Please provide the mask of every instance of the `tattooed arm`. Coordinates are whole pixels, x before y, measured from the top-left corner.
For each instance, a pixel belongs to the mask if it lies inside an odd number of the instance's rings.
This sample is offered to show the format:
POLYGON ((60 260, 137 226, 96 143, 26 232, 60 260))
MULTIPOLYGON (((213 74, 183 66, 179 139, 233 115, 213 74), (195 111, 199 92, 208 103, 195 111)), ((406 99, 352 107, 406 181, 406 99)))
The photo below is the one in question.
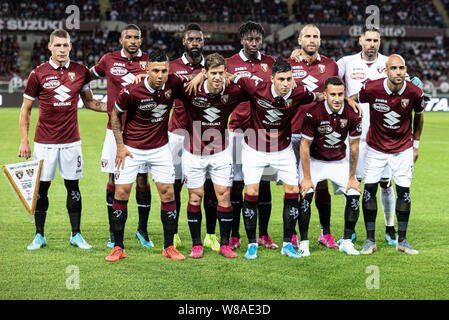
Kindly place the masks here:
POLYGON ((107 112, 107 104, 98 100, 93 98, 92 90, 88 89, 90 90, 82 91, 80 94, 82 101, 83 99, 84 106, 88 109, 99 112, 107 112))
POLYGON ((357 164, 358 162, 359 147, 359 143, 360 139, 351 139, 350 137, 349 141, 350 151, 349 159, 350 157, 349 166, 349 177, 348 184, 346 190, 346 194, 350 188, 354 189, 360 192, 361 192, 360 185, 359 181, 355 178, 357 164))

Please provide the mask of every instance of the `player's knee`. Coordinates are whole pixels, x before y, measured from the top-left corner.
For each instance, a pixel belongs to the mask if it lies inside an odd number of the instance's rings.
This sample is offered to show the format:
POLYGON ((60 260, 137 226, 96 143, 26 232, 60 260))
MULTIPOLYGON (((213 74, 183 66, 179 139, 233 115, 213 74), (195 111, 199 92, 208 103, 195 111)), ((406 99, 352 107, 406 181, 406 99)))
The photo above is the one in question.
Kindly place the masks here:
POLYGON ((41 181, 39 185, 38 196, 37 195, 36 206, 36 211, 40 211, 45 212, 48 210, 49 205, 48 194, 48 190, 50 186, 51 182, 49 181, 41 181))
MULTIPOLYGON (((299 192, 299 186, 295 185, 284 185, 284 191, 285 193, 294 194, 298 194, 299 192)), ((271 193, 270 195, 270 201, 271 199, 271 193)))
POLYGON ((175 200, 174 191, 174 189, 172 185, 170 185, 166 184, 168 185, 163 185, 158 187, 158 189, 161 201, 164 202, 171 202, 175 200))
POLYGON ((82 203, 81 194, 79 189, 79 185, 78 180, 64 180, 64 183, 67 190, 67 198, 66 207, 69 212, 81 212, 82 207, 82 203))
POLYGON ((377 210, 377 200, 376 196, 378 183, 369 183, 365 184, 363 196, 363 203, 364 209, 371 210, 377 210))
POLYGON ((410 191, 410 187, 404 187, 396 185, 397 197, 396 205, 397 211, 410 211, 411 207, 410 191))

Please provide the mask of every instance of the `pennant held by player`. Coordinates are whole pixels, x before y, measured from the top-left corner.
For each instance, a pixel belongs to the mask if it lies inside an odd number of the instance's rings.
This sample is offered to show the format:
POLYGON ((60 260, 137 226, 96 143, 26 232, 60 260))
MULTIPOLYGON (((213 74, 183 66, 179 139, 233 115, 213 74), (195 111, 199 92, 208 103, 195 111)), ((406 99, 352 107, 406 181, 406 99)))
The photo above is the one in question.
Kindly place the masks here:
POLYGON ((32 161, 3 165, 2 167, 5 174, 18 197, 23 204, 26 210, 30 215, 34 215, 34 213, 36 202, 39 186, 41 171, 43 160, 32 161))

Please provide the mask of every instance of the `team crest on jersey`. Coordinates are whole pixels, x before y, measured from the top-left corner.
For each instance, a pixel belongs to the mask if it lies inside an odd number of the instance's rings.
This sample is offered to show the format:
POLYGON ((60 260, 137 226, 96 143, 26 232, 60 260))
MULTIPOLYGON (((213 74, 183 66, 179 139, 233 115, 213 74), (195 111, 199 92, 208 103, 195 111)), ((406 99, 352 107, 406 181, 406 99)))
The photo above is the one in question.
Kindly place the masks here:
POLYGON ((289 99, 285 100, 285 102, 286 108, 290 108, 292 105, 292 99, 289 99))
POLYGON ((32 168, 28 169, 26 169, 26 172, 29 177, 32 177, 34 173, 34 169, 32 168))
POLYGON ((229 96, 227 93, 226 95, 222 95, 221 97, 221 101, 224 105, 225 104, 229 101, 229 96))
POLYGON ((114 174, 115 181, 116 180, 118 180, 120 175, 120 172, 119 171, 115 171, 114 174))
POLYGON ((318 66, 320 73, 324 73, 325 71, 325 65, 321 64, 318 64, 318 66))
POLYGON ((23 170, 17 170, 19 171, 15 171, 15 174, 16 176, 19 180, 22 179, 23 175, 23 170))
POLYGON ((108 159, 101 159, 101 167, 104 168, 108 165, 108 159))
POLYGON ((340 119, 340 126, 341 128, 345 128, 348 122, 348 120, 346 119, 340 119))
POLYGON ((382 66, 377 66, 377 69, 379 73, 382 73, 384 69, 384 67, 382 66))
POLYGON ((170 99, 172 95, 172 90, 170 89, 165 92, 165 97, 168 99, 170 99))
POLYGON ((139 64, 142 70, 145 70, 146 68, 146 61, 140 61, 139 64))
POLYGON ((73 82, 75 80, 76 76, 75 72, 69 72, 68 75, 69 79, 73 82))
POLYGON ((263 71, 266 72, 268 71, 268 65, 264 63, 260 65, 263 71))
POLYGON ((409 103, 409 99, 401 99, 401 105, 404 109, 405 108, 407 107, 409 103))

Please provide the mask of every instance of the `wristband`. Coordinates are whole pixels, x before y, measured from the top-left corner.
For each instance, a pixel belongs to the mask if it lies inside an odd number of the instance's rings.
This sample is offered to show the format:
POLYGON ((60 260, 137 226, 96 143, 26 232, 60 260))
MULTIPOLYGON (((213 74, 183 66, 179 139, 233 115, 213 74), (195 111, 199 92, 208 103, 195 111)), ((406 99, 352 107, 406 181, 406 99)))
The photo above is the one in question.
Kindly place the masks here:
POLYGON ((419 145, 419 140, 414 140, 413 143, 413 148, 418 149, 419 145))

